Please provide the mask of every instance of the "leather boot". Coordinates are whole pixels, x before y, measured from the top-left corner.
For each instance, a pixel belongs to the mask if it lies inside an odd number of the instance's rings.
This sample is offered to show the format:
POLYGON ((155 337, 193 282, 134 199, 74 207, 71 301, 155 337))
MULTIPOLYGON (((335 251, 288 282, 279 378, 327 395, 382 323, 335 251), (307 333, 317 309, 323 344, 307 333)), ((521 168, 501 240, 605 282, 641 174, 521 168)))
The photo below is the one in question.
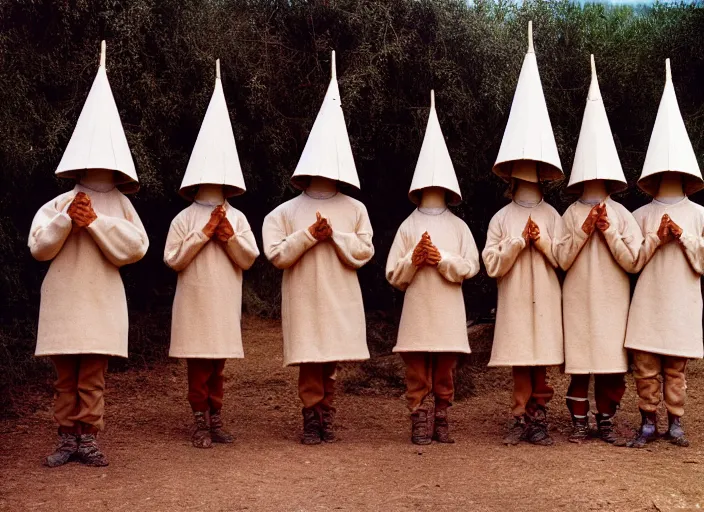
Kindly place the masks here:
POLYGON ((448 407, 438 407, 436 403, 434 422, 434 427, 433 440, 438 441, 436 442, 451 444, 456 442, 450 435, 448 417, 448 407))
POLYGON ((599 436, 601 440, 614 446, 626 446, 626 440, 617 434, 614 427, 613 416, 606 414, 597 413, 596 417, 599 436))
POLYGON ((589 433, 589 422, 587 416, 579 417, 572 415, 573 428, 568 440, 570 442, 579 444, 588 439, 589 433))
POLYGON ((100 467, 108 466, 109 462, 105 454, 99 448, 95 434, 82 434, 78 436, 78 450, 77 452, 78 460, 82 463, 89 466, 100 467))
POLYGON ((192 445, 197 448, 212 448, 212 440, 209 426, 204 412, 194 412, 194 423, 192 437, 192 445))
POLYGON ((428 428, 428 411, 424 409, 418 409, 411 414, 411 428, 412 426, 411 439, 412 443, 418 445, 426 445, 431 444, 432 440, 431 434, 428 428))
POLYGON ((684 430, 681 424, 681 418, 677 416, 672 415, 668 412, 668 421, 669 427, 667 432, 666 437, 671 443, 677 446, 684 447, 689 447, 689 442, 685 436, 684 430))
POLYGON ((506 435, 503 439, 503 443, 506 445, 516 445, 520 443, 520 441, 525 440, 527 424, 525 415, 514 417, 509 425, 509 429, 506 435))
POLYGON ((58 442, 54 452, 43 459, 43 463, 45 466, 53 468, 63 465, 75 458, 78 450, 78 445, 77 434, 59 431, 58 436, 58 442))
POLYGON ((334 420, 336 411, 334 407, 320 407, 321 428, 321 432, 320 436, 323 441, 329 443, 336 442, 338 439, 334 430, 334 420))
POLYGON ((321 420, 319 411, 315 408, 304 408, 302 409, 303 419, 303 436, 301 442, 305 445, 316 445, 321 443, 321 420))
POLYGON ((539 405, 535 405, 533 410, 528 413, 528 420, 525 437, 527 441, 535 445, 548 446, 554 443, 548 432, 547 414, 546 407, 539 405))
POLYGON ((627 446, 631 448, 643 448, 646 444, 655 440, 658 438, 657 424, 657 417, 655 412, 647 412, 641 410, 642 423, 639 432, 636 437, 627 443, 627 446))
POLYGON ((210 416, 210 434, 212 442, 215 443, 229 444, 234 442, 234 436, 224 429, 220 411, 211 411, 210 416))

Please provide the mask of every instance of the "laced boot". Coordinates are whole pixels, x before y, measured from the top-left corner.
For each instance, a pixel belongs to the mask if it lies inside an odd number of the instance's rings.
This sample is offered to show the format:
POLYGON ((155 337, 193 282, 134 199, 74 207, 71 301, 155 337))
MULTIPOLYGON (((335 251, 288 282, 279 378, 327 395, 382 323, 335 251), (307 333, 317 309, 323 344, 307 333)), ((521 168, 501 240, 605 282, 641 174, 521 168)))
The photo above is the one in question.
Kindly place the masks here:
POLYGON ((686 439, 684 430, 681 424, 681 418, 677 416, 674 416, 668 413, 668 422, 669 426, 668 431, 666 437, 671 443, 677 446, 684 447, 688 447, 690 442, 686 439))
POLYGON ((194 412, 194 423, 192 437, 192 445, 197 448, 212 448, 212 441, 210 429, 204 412, 194 412))
POLYGON ((334 407, 321 407, 320 413, 321 423, 321 427, 320 436, 323 441, 329 443, 336 442, 338 439, 334 430, 334 420, 336 411, 334 407))
POLYGON ((65 464, 77 455, 78 445, 77 435, 74 433, 63 432, 59 429, 58 438, 58 442, 54 452, 43 459, 43 464, 46 466, 51 468, 60 466, 65 464))
POLYGON ((528 422, 526 430, 526 440, 535 445, 548 446, 554 444, 553 440, 548 432, 547 415, 546 407, 540 405, 536 405, 534 410, 528 414, 528 422))
POLYGON ((527 425, 525 418, 525 414, 521 416, 515 416, 509 425, 509 429, 503 440, 504 445, 516 445, 520 443, 520 441, 525 440, 527 425))
POLYGON ((434 423, 434 427, 433 440, 438 441, 436 442, 451 444, 456 442, 450 435, 448 417, 448 411, 447 407, 442 407, 438 408, 436 404, 434 423))
POLYGON ((316 445, 322 443, 321 434, 321 420, 319 412, 316 408, 304 408, 302 409, 303 419, 303 436, 301 442, 305 445, 316 445))
POLYGON ((617 434, 613 424, 613 415, 597 413, 596 417, 599 436, 601 440, 614 446, 626 446, 626 440, 617 434))
POLYGON ((212 411, 210 414, 210 436, 213 443, 229 444, 234 442, 234 436, 224 429, 220 411, 212 411))
POLYGON ((642 422, 640 429, 636 437, 628 442, 627 446, 631 448, 643 448, 648 443, 657 439, 658 433, 656 423, 657 421, 656 412, 646 412, 641 410, 642 422))
POLYGON ((107 457, 100 449, 98 445, 96 435, 92 433, 88 434, 82 434, 78 436, 78 449, 77 453, 79 461, 84 464, 89 466, 100 467, 108 466, 109 462, 107 457))
POLYGON ((573 426, 572 431, 568 439, 569 442, 575 443, 579 444, 588 439, 589 433, 589 422, 587 416, 582 417, 574 416, 573 414, 572 418, 573 426))

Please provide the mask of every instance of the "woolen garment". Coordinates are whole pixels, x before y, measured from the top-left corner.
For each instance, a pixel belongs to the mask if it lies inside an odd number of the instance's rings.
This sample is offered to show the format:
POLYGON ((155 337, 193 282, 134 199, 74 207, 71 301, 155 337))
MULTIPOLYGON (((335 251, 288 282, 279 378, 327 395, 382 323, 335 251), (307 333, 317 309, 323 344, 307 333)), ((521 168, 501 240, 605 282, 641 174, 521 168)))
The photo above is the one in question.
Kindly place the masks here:
POLYGON ((101 354, 128 357, 128 312, 124 287, 118 267, 139 261, 148 250, 148 238, 140 219, 128 198, 116 189, 106 192, 93 191, 79 184, 71 191, 63 194, 43 206, 35 216, 31 227, 28 244, 32 254, 39 261, 53 260, 42 285, 36 352, 38 356, 65 354, 101 354), (77 192, 83 192, 89 196, 97 218, 86 228, 73 228, 71 219, 66 212, 77 192))
POLYGON ((467 333, 465 308, 462 286, 463 281, 476 275, 479 270, 479 254, 473 237, 467 224, 447 209, 439 215, 428 214, 416 209, 401 225, 394 240, 387 260, 386 277, 391 285, 405 292, 405 296, 397 341, 394 352, 448 352, 471 353, 467 333), (441 261, 436 267, 426 265, 417 268, 412 261, 413 251, 426 231, 441 254, 441 261))
POLYGON ((495 332, 489 366, 510 366, 559 365, 564 362, 561 293, 560 284, 555 271, 557 264, 552 252, 552 244, 561 218, 552 206, 543 201, 536 206, 528 207, 512 202, 499 211, 490 222, 487 235, 487 240, 482 256, 489 276, 497 278, 498 292, 495 332), (529 217, 538 225, 540 232, 539 240, 527 245, 522 235, 529 217))
POLYGON ((314 199, 304 193, 279 206, 265 218, 263 226, 264 253, 274 266, 284 270, 282 284, 282 320, 284 344, 284 366, 308 362, 325 362, 363 360, 369 358, 366 337, 365 317, 361 291, 356 271, 370 260, 375 252, 372 243, 373 232, 365 206, 359 201, 340 193, 328 199, 314 199), (316 222, 316 211, 328 219, 334 233, 330 239, 319 243, 310 233, 307 228, 316 222))
POLYGON ((629 314, 625 344, 626 348, 659 354, 689 358, 701 358, 704 354, 702 342, 702 307, 701 276, 704 272, 704 207, 685 199, 675 204, 666 204, 655 200, 635 211, 634 216, 641 228, 645 240, 639 255, 638 267, 643 267, 634 291, 629 314), (656 234, 665 212, 683 230, 680 241, 672 241, 662 244, 656 234))
POLYGON ((553 247, 554 254, 561 267, 567 272, 562 289, 565 354, 565 372, 569 374, 612 373, 625 373, 628 368, 627 354, 624 345, 630 301, 630 283, 627 272, 635 272, 638 257, 643 238, 639 227, 632 215, 625 207, 608 197, 605 203, 609 227, 602 233, 595 225, 593 233, 589 236, 581 229, 593 206, 579 201, 572 204, 563 215, 553 247))
POLYGON ((226 244, 219 242, 214 235, 210 240, 202 231, 208 222, 215 206, 194 203, 175 216, 171 224, 164 251, 164 262, 178 273, 178 278, 172 314, 170 357, 222 359, 244 357, 241 332, 241 312, 243 271, 250 268, 259 254, 254 236, 244 214, 225 201, 226 216, 235 233, 226 244))

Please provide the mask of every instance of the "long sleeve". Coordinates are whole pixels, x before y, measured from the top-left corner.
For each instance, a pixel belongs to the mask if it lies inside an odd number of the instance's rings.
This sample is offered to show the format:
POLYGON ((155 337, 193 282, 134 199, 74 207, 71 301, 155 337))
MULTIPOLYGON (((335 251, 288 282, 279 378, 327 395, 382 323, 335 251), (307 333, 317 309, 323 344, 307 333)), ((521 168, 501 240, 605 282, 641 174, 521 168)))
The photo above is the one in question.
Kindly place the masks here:
POLYGON ((228 241, 225 247, 228 255, 236 265, 244 270, 248 270, 253 264, 256 259, 260 254, 252 231, 246 219, 242 216, 238 221, 235 233, 228 241))
POLYGON ((302 257, 304 253, 317 244, 317 241, 306 228, 295 232, 289 235, 284 228, 283 211, 274 211, 267 216, 264 221, 262 231, 263 242, 265 257, 276 267, 280 269, 286 269, 292 266, 302 257))
POLYGON ((636 271, 640 249, 643 244, 643 237, 639 226, 631 214, 624 209, 624 213, 619 220, 622 221, 617 223, 617 219, 610 219, 609 226, 603 233, 604 238, 613 257, 624 270, 630 273, 635 273, 636 271))
POLYGON ((461 240, 461 254, 455 254, 440 250, 441 256, 441 260, 437 267, 439 273, 448 281, 454 283, 461 283, 465 280, 475 276, 479 271, 480 267, 478 250, 475 242, 470 230, 466 227, 461 240))
POLYGON ((201 229, 197 229, 189 231, 183 220, 183 216, 178 216, 171 224, 167 238, 164 253, 164 262, 171 268, 177 272, 184 270, 191 262, 199 252, 210 240, 201 229))
POLYGON ((650 260, 662 242, 659 239, 656 232, 646 232, 643 236, 643 241, 639 249, 637 259, 633 269, 634 274, 640 272, 643 268, 650 260))
POLYGON ((412 257, 415 246, 408 240, 406 234, 399 230, 396 235, 388 256, 385 273, 387 281, 394 287, 402 291, 406 290, 417 273, 417 268, 412 262, 412 257), (411 246, 410 250, 407 248, 411 246))
POLYGON ((508 273, 521 252, 526 246, 525 239, 512 237, 503 234, 501 228, 499 219, 495 216, 491 221, 488 229, 486 245, 482 253, 482 258, 486 266, 488 275, 493 278, 501 277, 508 273))
POLYGON ((85 228, 99 247, 107 259, 113 264, 118 267, 137 262, 146 254, 149 244, 147 235, 137 213, 126 198, 127 204, 123 203, 125 218, 113 217, 99 214, 93 222, 85 228))
POLYGON ((682 248, 693 270, 700 275, 704 275, 704 233, 699 235, 690 233, 683 232, 679 241, 682 248))
POLYGON ((569 270, 589 238, 589 236, 581 229, 581 225, 576 222, 574 211, 572 209, 568 209, 558 226, 553 248, 554 256, 561 268, 565 271, 569 270))
POLYGON ((61 250, 72 229, 72 221, 66 212, 73 199, 73 195, 65 195, 49 202, 38 211, 32 222, 28 243, 32 256, 39 261, 48 261, 54 258, 61 250))
POLYGON ((358 269, 365 265, 374 256, 374 248, 372 243, 373 231, 366 209, 363 206, 359 211, 356 225, 355 232, 349 233, 337 231, 333 225, 333 233, 331 240, 334 246, 339 259, 346 265, 354 269, 358 269))

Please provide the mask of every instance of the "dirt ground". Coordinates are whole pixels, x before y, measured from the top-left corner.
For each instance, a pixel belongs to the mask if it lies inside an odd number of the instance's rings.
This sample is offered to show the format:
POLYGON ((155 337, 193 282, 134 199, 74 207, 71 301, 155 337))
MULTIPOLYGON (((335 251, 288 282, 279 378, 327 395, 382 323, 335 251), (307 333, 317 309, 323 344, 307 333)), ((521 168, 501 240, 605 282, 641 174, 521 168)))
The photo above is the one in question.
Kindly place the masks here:
MULTIPOLYGON (((431 511, 578 510, 641 511, 696 510, 704 506, 704 365, 691 365, 686 427, 693 446, 684 450, 660 441, 643 450, 610 447, 596 440, 577 446, 566 441, 569 422, 564 402, 567 380, 555 370, 551 376, 558 392, 551 409, 555 447, 505 447, 500 443, 508 415, 509 375, 506 370, 492 370, 475 375, 476 395, 456 403, 450 413, 457 444, 418 448, 410 444, 407 414, 400 390, 340 396, 338 401, 339 443, 310 447, 300 446, 301 420, 295 385, 296 369, 282 368, 281 335, 278 323, 247 318, 244 325, 246 359, 228 362, 224 416, 237 438, 237 443, 200 451, 189 446, 190 413, 185 397, 185 366, 180 362, 149 371, 108 375, 107 428, 101 440, 112 464, 106 468, 90 468, 74 463, 55 469, 41 467, 41 458, 53 448, 55 431, 48 396, 45 408, 19 420, 0 422, 0 510, 17 511, 104 511, 204 511, 425 510, 431 511)), ((631 377, 618 424, 625 434, 639 423, 631 377)))

